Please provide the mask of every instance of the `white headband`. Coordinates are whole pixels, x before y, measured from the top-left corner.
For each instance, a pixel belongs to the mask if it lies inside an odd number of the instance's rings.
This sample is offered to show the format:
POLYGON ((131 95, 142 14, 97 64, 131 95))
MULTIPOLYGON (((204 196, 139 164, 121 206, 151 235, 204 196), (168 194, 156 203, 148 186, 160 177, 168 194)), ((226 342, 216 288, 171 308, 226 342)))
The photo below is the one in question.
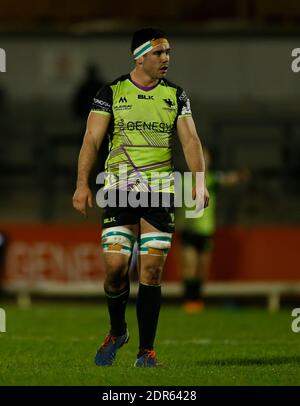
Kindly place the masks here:
POLYGON ((142 56, 148 52, 155 47, 162 44, 169 44, 167 39, 163 38, 158 38, 160 39, 150 40, 141 45, 133 51, 134 58, 135 60, 142 56))

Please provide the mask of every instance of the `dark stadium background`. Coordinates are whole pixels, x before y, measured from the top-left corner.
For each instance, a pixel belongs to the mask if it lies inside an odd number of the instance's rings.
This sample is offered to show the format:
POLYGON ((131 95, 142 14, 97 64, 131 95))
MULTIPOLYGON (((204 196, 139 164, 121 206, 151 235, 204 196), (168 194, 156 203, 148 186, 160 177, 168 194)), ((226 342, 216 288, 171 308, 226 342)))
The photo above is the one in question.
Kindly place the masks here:
MULTIPOLYGON (((129 47, 131 32, 143 26, 161 27, 170 34, 172 57, 168 78, 183 86, 191 98, 193 116, 203 143, 212 150, 214 168, 220 170, 247 168, 252 173, 249 181, 232 189, 219 191, 215 248, 209 280, 205 288, 207 310, 191 319, 178 307, 181 290, 179 262, 180 242, 176 235, 164 276, 164 296, 166 304, 160 329, 167 361, 176 366, 164 376, 153 376, 145 384, 195 385, 216 384, 299 384, 299 379, 290 382, 287 375, 299 376, 299 337, 291 331, 291 310, 299 304, 300 286, 299 264, 300 214, 299 205, 300 183, 300 73, 292 71, 293 50, 300 47, 300 5, 298 1, 244 0, 192 0, 152 1, 150 5, 136 0, 107 2, 101 1, 32 1, 23 2, 0 0, 0 47, 6 54, 6 72, 0 72, 0 307, 7 311, 7 333, 1 333, 2 362, 8 372, 2 384, 109 384, 105 379, 98 381, 92 363, 85 379, 75 369, 58 380, 51 368, 41 373, 38 361, 33 368, 14 374, 9 354, 14 352, 16 345, 25 365, 34 355, 37 341, 41 352, 46 346, 50 352, 57 344, 62 354, 70 336, 82 344, 79 370, 92 360, 92 352, 107 328, 102 296, 103 267, 100 249, 100 212, 93 208, 85 219, 72 209, 78 153, 84 130, 85 108, 76 96, 88 68, 98 71, 98 82, 108 82, 132 69, 129 47), (190 374, 177 374, 182 357, 186 366, 190 363, 184 351, 173 359, 179 330, 188 331, 186 341, 193 351, 192 360, 205 349, 190 374), (252 377, 236 370, 242 366, 254 370, 252 377), (231 348, 224 359, 222 350, 228 337, 231 348), (227 378, 219 368, 229 368, 227 378), (211 368, 211 377, 202 372, 211 368), (39 326, 47 323, 43 334, 39 326), (257 337, 252 331, 258 324, 257 337), (65 326, 57 336, 61 324, 65 326)), ((122 380, 126 361, 122 362, 110 384, 130 384, 135 380, 134 372, 128 372, 128 380, 122 380)), ((175 141, 175 166, 184 169, 182 152, 175 141)), ((134 325, 134 307, 130 310, 134 325)), ((99 158, 98 171, 104 163, 99 158)), ((61 365, 69 364, 66 356, 61 365)), ((136 288, 133 280, 132 299, 136 288)))

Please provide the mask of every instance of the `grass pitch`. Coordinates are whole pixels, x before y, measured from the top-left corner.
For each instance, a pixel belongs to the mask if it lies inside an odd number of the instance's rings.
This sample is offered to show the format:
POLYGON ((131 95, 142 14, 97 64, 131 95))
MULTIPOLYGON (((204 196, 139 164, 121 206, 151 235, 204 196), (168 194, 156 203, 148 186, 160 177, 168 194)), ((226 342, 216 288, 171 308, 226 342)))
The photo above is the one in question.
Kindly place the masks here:
POLYGON ((287 310, 271 315, 264 309, 227 310, 220 308, 207 309, 201 314, 186 315, 180 307, 164 305, 162 308, 156 342, 157 357, 165 365, 161 368, 147 369, 138 369, 133 367, 137 351, 138 337, 134 306, 128 306, 127 319, 131 338, 128 344, 119 351, 114 365, 110 367, 95 367, 93 361, 95 352, 108 330, 108 324, 105 305, 70 304, 66 305, 34 304, 31 309, 22 310, 12 305, 0 304, 6 310, 7 326, 7 333, 0 333, 0 385, 96 385, 100 386, 119 385, 152 385, 156 386, 171 385, 177 386, 186 385, 300 385, 300 333, 293 333, 291 329, 291 312, 287 310))

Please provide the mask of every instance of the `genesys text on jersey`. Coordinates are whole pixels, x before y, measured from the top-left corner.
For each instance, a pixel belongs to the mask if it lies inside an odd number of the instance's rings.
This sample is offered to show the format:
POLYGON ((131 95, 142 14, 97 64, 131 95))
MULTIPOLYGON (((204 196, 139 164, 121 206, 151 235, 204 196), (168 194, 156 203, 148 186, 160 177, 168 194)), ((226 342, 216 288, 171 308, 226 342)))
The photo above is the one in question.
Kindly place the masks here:
POLYGON ((168 123, 159 122, 155 122, 132 121, 125 122, 124 120, 120 120, 117 125, 120 130, 127 130, 131 131, 136 130, 138 131, 143 130, 150 130, 159 132, 170 133, 173 131, 174 127, 175 126, 168 123))

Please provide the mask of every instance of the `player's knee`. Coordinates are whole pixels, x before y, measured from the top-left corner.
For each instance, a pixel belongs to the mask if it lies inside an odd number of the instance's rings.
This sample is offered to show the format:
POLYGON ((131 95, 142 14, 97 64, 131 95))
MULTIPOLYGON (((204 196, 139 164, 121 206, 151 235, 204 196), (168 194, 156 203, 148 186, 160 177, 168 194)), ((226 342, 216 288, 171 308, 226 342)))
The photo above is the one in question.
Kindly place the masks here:
POLYGON ((141 274, 141 282, 153 285, 158 284, 160 283, 163 267, 162 265, 148 265, 143 267, 141 274))
POLYGON ((107 260, 105 265, 106 269, 106 273, 109 274, 122 274, 126 272, 128 266, 128 262, 127 258, 122 258, 118 257, 116 258, 110 258, 110 259, 108 262, 107 260))
POLYGON ((110 263, 106 265, 106 273, 105 286, 106 290, 110 291, 111 292, 118 291, 123 288, 125 286, 127 282, 127 278, 126 277, 128 264, 119 261, 119 262, 110 263))

